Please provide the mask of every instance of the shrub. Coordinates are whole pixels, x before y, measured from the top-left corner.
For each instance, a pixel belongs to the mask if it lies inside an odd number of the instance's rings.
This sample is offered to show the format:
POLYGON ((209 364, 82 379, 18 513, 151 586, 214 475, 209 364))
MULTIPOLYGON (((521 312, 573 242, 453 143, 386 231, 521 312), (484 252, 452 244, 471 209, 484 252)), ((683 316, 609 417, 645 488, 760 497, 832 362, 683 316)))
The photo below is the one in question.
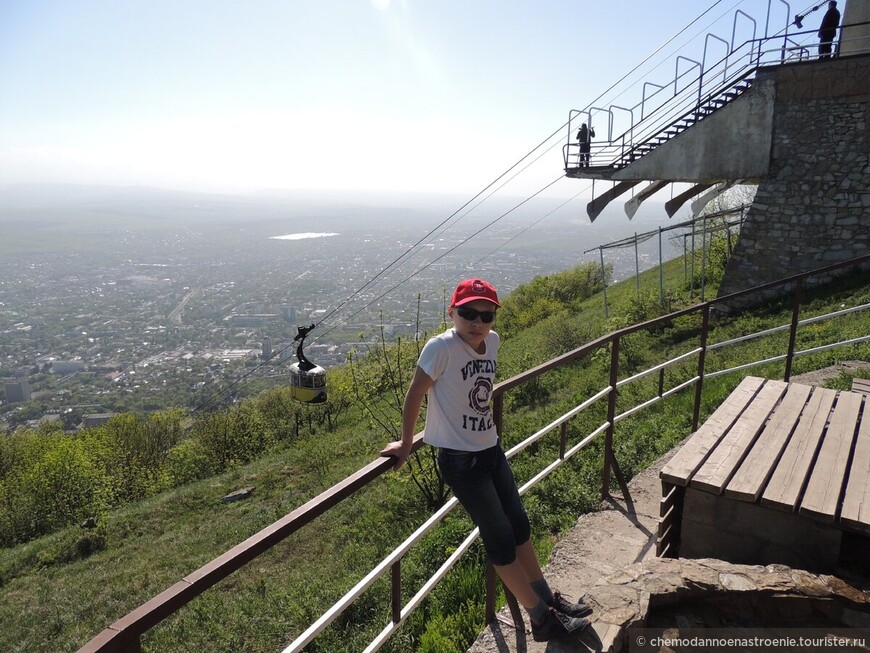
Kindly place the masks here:
POLYGON ((197 440, 190 439, 182 442, 171 449, 167 458, 166 469, 169 485, 176 487, 200 479, 206 478, 214 473, 214 467, 201 442, 197 440))
POLYGON ((83 520, 87 516, 104 513, 109 507, 111 494, 109 490, 111 484, 104 471, 93 463, 87 456, 82 441, 69 438, 61 438, 41 459, 31 466, 18 472, 8 475, 0 487, 0 545, 6 546, 25 541, 67 525, 83 520))
POLYGON ((253 405, 245 403, 227 410, 209 414, 201 418, 194 427, 194 436, 199 442, 214 471, 218 472, 251 460, 275 443, 274 433, 253 405))

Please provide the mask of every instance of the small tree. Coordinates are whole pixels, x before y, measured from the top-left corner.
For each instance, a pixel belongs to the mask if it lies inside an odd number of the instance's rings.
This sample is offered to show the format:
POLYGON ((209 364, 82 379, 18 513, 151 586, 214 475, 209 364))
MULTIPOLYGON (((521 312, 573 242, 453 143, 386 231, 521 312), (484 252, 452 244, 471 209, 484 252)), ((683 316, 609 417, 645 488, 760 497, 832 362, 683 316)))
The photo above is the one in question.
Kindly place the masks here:
MULTIPOLYGON (((399 338, 395 344, 388 345, 382 323, 378 339, 361 360, 353 351, 347 356, 351 375, 351 388, 355 402, 371 421, 395 440, 401 439, 400 426, 405 393, 413 375, 423 340, 416 338, 410 343, 399 338)), ((409 458, 407 468, 414 483, 431 509, 439 507, 446 502, 448 491, 437 464, 437 453, 433 447, 424 447, 409 458)), ((418 295, 415 333, 420 333, 420 295, 418 295)))
POLYGON ((710 201, 698 215, 695 223, 684 235, 684 239, 690 237, 693 244, 692 251, 687 251, 686 255, 690 258, 690 277, 687 283, 687 289, 694 289, 708 286, 717 287, 722 279, 736 240, 739 236, 739 226, 734 224, 736 215, 742 207, 745 212, 751 204, 757 190, 757 186, 741 185, 728 190, 710 201))

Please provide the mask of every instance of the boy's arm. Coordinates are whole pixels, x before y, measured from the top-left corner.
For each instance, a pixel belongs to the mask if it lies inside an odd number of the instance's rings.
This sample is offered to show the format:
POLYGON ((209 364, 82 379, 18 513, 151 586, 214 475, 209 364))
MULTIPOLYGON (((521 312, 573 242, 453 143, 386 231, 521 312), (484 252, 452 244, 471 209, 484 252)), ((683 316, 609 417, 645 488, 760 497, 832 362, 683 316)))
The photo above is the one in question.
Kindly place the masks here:
POLYGON ((379 454, 385 457, 395 457, 394 470, 398 470, 406 461, 410 454, 417 423, 425 396, 434 382, 421 368, 417 367, 404 401, 402 415, 402 437, 400 441, 391 442, 379 454))

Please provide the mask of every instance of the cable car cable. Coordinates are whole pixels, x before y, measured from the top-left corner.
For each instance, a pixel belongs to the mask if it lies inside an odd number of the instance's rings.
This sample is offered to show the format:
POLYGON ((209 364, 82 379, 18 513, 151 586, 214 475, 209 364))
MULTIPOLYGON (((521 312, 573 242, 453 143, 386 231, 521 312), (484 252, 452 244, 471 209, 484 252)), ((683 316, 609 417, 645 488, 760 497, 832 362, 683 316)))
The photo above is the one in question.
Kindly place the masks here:
MULTIPOLYGON (((433 233, 448 222, 536 151, 557 135, 561 134, 570 121, 567 121, 507 169, 399 256, 356 290, 322 318, 315 326, 321 324, 345 306, 364 290, 403 260, 433 233)), ((724 0, 718 0, 673 36, 587 105, 587 110, 636 71, 700 19, 724 0)), ((558 178, 527 198, 491 223, 483 228, 405 279, 350 316, 351 318, 378 300, 421 271, 426 269, 464 243, 541 193, 564 176, 558 178)), ((221 398, 245 379, 286 350, 291 345, 287 345, 229 385, 227 389, 220 391, 193 410, 199 412, 215 402, 215 397, 221 398)), ((554 144, 544 152, 551 150, 554 144)))

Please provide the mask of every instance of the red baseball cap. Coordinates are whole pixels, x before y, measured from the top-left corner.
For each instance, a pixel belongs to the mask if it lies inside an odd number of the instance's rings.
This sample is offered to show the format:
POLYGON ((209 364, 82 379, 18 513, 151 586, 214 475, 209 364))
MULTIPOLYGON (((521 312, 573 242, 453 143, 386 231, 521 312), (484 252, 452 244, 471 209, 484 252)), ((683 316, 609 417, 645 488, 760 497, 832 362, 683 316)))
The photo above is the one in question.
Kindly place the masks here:
POLYGON ((500 306, 496 290, 492 284, 480 279, 467 279, 458 284, 453 294, 451 302, 451 306, 459 306, 477 300, 485 300, 491 302, 497 306, 500 306))

